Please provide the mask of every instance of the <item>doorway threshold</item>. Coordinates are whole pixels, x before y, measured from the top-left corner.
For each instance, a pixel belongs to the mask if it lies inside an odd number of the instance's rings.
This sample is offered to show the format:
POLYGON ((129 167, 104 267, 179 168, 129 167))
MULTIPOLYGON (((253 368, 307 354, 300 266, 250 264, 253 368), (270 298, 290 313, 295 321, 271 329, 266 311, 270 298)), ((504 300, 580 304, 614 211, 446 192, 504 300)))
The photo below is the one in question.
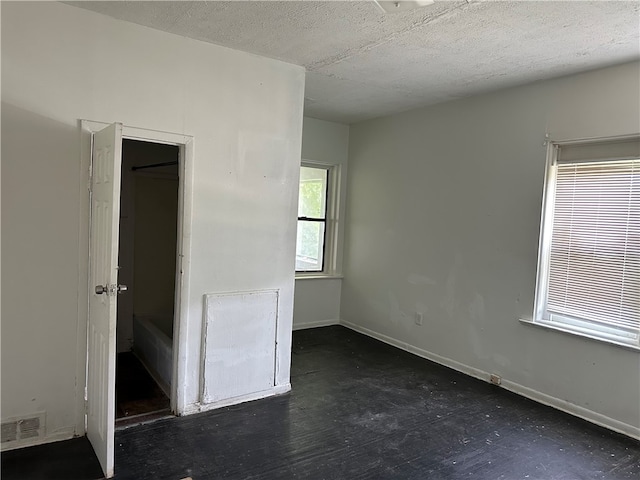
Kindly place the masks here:
POLYGON ((170 408, 164 408, 159 410, 118 418, 115 422, 115 430, 122 430, 130 427, 153 422, 162 419, 175 417, 171 412, 170 408))

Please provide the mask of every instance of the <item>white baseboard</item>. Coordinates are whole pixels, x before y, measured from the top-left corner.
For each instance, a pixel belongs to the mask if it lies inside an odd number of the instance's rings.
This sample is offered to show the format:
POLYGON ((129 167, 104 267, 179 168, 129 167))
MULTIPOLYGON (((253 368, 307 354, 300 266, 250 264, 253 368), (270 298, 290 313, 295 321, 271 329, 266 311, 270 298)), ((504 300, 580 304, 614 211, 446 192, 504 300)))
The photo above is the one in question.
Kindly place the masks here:
POLYGON ((275 386, 271 389, 231 398, 205 404, 197 403, 187 405, 181 415, 188 415, 203 412, 237 404, 269 397, 286 393, 291 390, 291 383, 275 386))
MULTIPOLYGON (((543 393, 503 378, 501 382, 501 387, 512 392, 540 403, 557 409, 635 439, 640 440, 640 428, 617 420, 558 398, 543 393)), ((340 324, 355 331, 376 339, 421 357, 484 381, 489 381, 490 373, 461 363, 456 361, 430 352, 369 329, 341 319, 340 324)))
POLYGON ((69 427, 61 429, 55 433, 47 435, 43 437, 22 440, 19 442, 6 442, 11 445, 4 444, 0 447, 0 451, 4 452, 12 450, 25 448, 43 444, 52 443, 71 439, 76 436, 74 427, 69 427))
POLYGON ((311 322, 302 323, 296 324, 294 321, 293 331, 314 328, 319 327, 336 325, 340 324, 340 321, 336 319, 330 319, 326 320, 311 322))
POLYGON ((635 439, 640 440, 640 428, 617 420, 596 412, 555 397, 537 391, 517 383, 502 379, 501 386, 505 389, 535 401, 542 404, 547 405, 600 426, 625 435, 635 439))

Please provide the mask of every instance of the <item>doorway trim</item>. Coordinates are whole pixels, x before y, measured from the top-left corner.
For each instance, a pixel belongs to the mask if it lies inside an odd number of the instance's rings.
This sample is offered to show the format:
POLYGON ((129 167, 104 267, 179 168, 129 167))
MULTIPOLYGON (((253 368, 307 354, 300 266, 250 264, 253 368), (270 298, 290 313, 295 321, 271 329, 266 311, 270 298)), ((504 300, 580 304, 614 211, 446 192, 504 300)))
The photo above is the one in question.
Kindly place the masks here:
MULTIPOLYGON (((186 373, 186 355, 181 354, 186 351, 188 341, 186 324, 188 317, 188 307, 190 271, 192 218, 194 137, 192 136, 123 125, 122 138, 152 143, 158 143, 179 146, 178 226, 177 230, 176 267, 173 350, 173 366, 170 403, 172 414, 183 415, 185 411, 185 389, 179 387, 185 385, 186 373)), ((80 269, 86 266, 87 285, 82 285, 86 290, 78 295, 79 313, 86 312, 80 318, 78 330, 78 387, 82 378, 82 403, 78 405, 78 417, 77 434, 84 434, 86 430, 85 414, 86 410, 87 360, 88 356, 87 327, 88 314, 89 292, 88 264, 90 249, 89 229, 90 225, 90 197, 87 192, 91 182, 90 173, 92 162, 92 150, 93 134, 109 125, 109 123, 87 120, 80 120, 81 140, 81 163, 83 179, 87 188, 82 197, 84 205, 80 209, 83 222, 87 224, 86 237, 83 242, 81 231, 81 243, 85 249, 81 249, 80 255, 84 257, 80 263, 80 269)))

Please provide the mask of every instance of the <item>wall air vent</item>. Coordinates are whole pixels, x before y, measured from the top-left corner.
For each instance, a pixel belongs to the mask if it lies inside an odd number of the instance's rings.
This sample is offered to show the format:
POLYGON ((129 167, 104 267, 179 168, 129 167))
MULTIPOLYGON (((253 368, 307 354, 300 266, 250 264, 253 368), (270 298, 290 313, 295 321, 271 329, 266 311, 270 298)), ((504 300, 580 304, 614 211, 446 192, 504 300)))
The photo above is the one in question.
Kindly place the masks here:
POLYGON ((43 439, 45 435, 44 429, 45 423, 45 412, 39 412, 27 416, 4 419, 1 424, 0 431, 0 445, 2 450, 7 450, 18 447, 31 444, 36 443, 38 439, 43 439))
POLYGON ((0 442, 3 444, 7 442, 15 442, 17 439, 17 421, 12 422, 4 423, 1 424, 0 442))
POLYGON ((18 421, 18 428, 21 439, 39 437, 41 432, 41 423, 39 417, 35 417, 23 419, 18 421))

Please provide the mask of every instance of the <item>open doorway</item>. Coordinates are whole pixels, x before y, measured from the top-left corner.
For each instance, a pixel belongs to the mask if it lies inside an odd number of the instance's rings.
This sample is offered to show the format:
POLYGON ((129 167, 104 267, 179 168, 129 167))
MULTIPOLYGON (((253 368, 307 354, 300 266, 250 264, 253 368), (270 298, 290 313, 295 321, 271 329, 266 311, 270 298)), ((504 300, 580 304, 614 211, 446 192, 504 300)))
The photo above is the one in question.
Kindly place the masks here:
MULTIPOLYGON (((122 257, 124 271, 120 274, 119 261, 121 183, 124 171, 129 195, 125 195, 125 205, 122 215, 133 218, 125 242, 135 240, 135 208, 133 192, 137 183, 133 177, 134 172, 174 166, 176 151, 179 175, 173 170, 170 175, 179 177, 177 227, 167 237, 178 238, 172 262, 175 274, 174 295, 161 294, 156 289, 156 295, 173 302, 174 317, 171 321, 171 375, 167 375, 163 386, 170 392, 170 411, 181 415, 185 410, 183 391, 185 371, 185 358, 180 354, 185 350, 187 339, 182 324, 187 317, 187 306, 181 299, 187 298, 189 289, 190 249, 192 190, 193 136, 124 126, 119 122, 108 124, 81 119, 82 162, 87 168, 89 184, 88 307, 86 346, 86 375, 84 423, 86 431, 106 477, 111 478, 114 472, 116 393, 116 372, 118 312, 118 297, 122 297, 122 304, 129 302, 129 311, 121 311, 120 328, 120 352, 134 351, 134 304, 136 296, 135 263, 135 247, 122 257), (170 157, 172 164, 133 170, 134 165, 128 161, 126 168, 122 162, 123 138, 147 144, 126 143, 150 150, 155 147, 165 151, 164 145, 172 146, 170 157), (129 285, 120 282, 129 281, 129 285)), ((159 386, 163 384, 161 375, 155 375, 155 383, 159 386)), ((164 172, 160 171, 146 176, 161 177, 164 172)), ((152 369, 142 366, 147 373, 152 369)))
POLYGON ((116 427, 148 421, 171 414, 170 402, 173 367, 173 346, 176 288, 176 270, 179 199, 179 164, 180 152, 178 146, 124 138, 122 142, 118 268, 118 283, 126 285, 130 288, 118 297, 116 340, 117 353, 116 364, 116 404, 115 409, 116 427))

